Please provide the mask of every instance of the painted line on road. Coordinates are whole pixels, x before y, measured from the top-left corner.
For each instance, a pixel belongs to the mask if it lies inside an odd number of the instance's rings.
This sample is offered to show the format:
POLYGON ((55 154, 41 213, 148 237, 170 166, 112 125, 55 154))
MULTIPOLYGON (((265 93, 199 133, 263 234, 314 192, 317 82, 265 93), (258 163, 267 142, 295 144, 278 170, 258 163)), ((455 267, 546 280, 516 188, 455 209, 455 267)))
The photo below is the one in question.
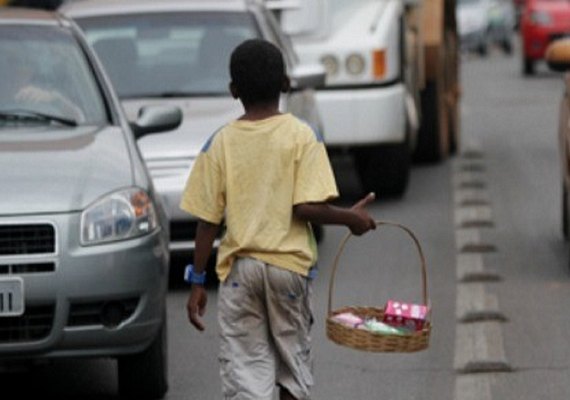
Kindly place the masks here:
POLYGON ((482 253, 464 253, 462 254, 457 254, 457 281, 466 283, 473 282, 482 282, 486 281, 488 282, 499 281, 503 278, 495 271, 485 267, 482 253))
POLYGON ((503 372, 508 372, 512 370, 505 354, 501 323, 499 322, 479 322, 477 323, 458 324, 456 334, 456 348, 454 363, 455 370, 460 373, 503 372))
POLYGON ((499 308, 498 299, 496 295, 487 293, 485 287, 482 283, 473 283, 468 285, 459 285, 457 291, 456 315, 458 322, 463 322, 498 321, 505 321, 507 320, 499 308))
POLYGON ((456 229, 455 234, 457 250, 461 253, 489 253, 497 251, 497 247, 492 243, 484 242, 481 238, 480 230, 472 228, 466 229, 456 229))
POLYGON ((491 385, 491 378, 485 374, 479 374, 477 375, 461 375, 456 378, 454 400, 492 400, 491 385))
POLYGON ((492 208, 488 205, 474 205, 470 206, 459 206, 455 211, 455 222, 456 226, 462 227, 477 226, 494 226, 492 208))
POLYGON ((480 205, 489 205, 490 203, 488 192, 486 190, 476 189, 456 189, 454 194, 455 200, 455 204, 458 206, 463 206, 471 204, 480 205))
POLYGON ((497 272, 486 268, 484 254, 498 251, 495 244, 487 240, 483 240, 481 230, 495 227, 494 218, 485 178, 484 154, 479 144, 471 142, 454 165, 454 173, 452 182, 455 207, 454 211, 457 279, 456 316, 457 321, 454 366, 456 375, 454 400, 492 400, 492 373, 512 371, 505 353, 503 337, 502 324, 508 318, 501 312, 497 295, 487 292, 489 282, 499 282, 502 278, 497 272))

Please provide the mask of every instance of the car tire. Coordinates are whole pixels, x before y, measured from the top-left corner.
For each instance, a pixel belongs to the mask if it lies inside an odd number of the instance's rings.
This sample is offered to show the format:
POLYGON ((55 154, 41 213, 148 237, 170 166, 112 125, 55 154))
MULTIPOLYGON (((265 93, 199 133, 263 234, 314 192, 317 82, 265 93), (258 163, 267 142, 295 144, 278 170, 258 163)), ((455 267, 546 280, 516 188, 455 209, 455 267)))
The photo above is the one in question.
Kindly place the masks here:
POLYGON ((400 144, 390 144, 357 149, 355 152, 355 163, 361 183, 362 187, 366 193, 371 192, 375 192, 378 197, 399 197, 403 195, 407 187, 411 165, 411 156, 408 141, 400 144))
POLYGON ((535 62, 531 58, 525 57, 523 59, 523 74, 526 76, 530 76, 535 74, 535 62))
POLYGON ((501 47, 503 51, 506 55, 512 55, 513 51, 513 46, 512 41, 510 38, 506 38, 502 41, 501 46, 501 47))
POLYGON ((139 354, 118 357, 119 394, 121 398, 130 399, 142 399, 149 400, 162 399, 166 393, 168 388, 167 379, 167 339, 166 318, 164 316, 162 325, 156 337, 148 348, 139 354))
POLYGON ((486 35, 481 39, 481 40, 477 47, 477 52, 480 56, 485 57, 488 55, 489 49, 488 39, 486 35))
POLYGON ((570 214, 568 208, 568 191, 565 185, 563 183, 562 188, 561 211, 561 223, 563 236, 567 241, 569 238, 569 232, 570 222, 568 221, 570 214))

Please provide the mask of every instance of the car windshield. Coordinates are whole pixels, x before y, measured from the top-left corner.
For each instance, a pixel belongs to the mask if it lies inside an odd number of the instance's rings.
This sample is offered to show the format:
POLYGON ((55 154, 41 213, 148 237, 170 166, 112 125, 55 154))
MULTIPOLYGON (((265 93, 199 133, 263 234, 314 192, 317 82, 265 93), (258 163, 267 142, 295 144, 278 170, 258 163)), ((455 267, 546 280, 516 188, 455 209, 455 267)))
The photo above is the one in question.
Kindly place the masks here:
POLYGON ((207 13, 202 12, 143 14, 82 18, 78 21, 105 67, 118 93, 121 98, 203 96, 228 96, 229 73, 228 68, 229 55, 235 46, 246 39, 259 37, 258 29, 253 17, 248 13, 213 12, 207 13))
POLYGON ((22 124, 57 124, 63 126, 74 126, 80 124, 91 124, 98 125, 106 121, 107 117, 101 93, 94 79, 93 73, 82 50, 70 32, 60 27, 38 26, 13 26, 0 26, 0 128, 15 122, 22 124))

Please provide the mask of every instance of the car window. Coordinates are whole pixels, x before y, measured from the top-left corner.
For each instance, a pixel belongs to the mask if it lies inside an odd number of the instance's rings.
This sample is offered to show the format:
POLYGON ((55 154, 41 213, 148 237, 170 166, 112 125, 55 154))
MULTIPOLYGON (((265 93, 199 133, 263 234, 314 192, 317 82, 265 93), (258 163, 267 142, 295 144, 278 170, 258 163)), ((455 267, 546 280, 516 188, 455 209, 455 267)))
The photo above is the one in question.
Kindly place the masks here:
POLYGON ((220 95, 229 95, 228 87, 229 79, 229 57, 235 46, 247 39, 260 37, 252 16, 244 12, 202 12, 182 13, 169 13, 140 14, 83 18, 76 20, 86 33, 89 41, 103 63, 118 93, 121 98, 220 95))
POLYGON ((63 28, 43 26, 0 26, 0 113, 24 115, 39 114, 52 116, 79 124, 93 124, 98 125, 108 120, 102 96, 90 66, 83 52, 72 33, 63 28))

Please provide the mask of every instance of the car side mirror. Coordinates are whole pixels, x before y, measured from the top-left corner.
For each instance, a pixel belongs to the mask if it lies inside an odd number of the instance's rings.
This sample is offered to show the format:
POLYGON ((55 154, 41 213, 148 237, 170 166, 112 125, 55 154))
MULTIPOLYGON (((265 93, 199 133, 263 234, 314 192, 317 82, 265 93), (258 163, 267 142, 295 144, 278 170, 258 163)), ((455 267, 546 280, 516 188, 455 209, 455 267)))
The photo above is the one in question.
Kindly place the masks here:
POLYGON ((146 135, 154 133, 158 133, 175 129, 182 123, 182 112, 179 107, 163 105, 153 105, 151 106, 145 106, 140 109, 136 122, 131 122, 130 125, 136 139, 138 139, 146 135))
POLYGON ((545 58, 550 69, 554 71, 561 72, 570 71, 570 38, 556 40, 551 43, 547 49, 545 58))
POLYGON ((326 70, 321 64, 312 64, 310 65, 301 65, 294 67, 290 74, 291 86, 292 90, 301 90, 309 88, 315 88, 324 87, 326 80, 326 70))

